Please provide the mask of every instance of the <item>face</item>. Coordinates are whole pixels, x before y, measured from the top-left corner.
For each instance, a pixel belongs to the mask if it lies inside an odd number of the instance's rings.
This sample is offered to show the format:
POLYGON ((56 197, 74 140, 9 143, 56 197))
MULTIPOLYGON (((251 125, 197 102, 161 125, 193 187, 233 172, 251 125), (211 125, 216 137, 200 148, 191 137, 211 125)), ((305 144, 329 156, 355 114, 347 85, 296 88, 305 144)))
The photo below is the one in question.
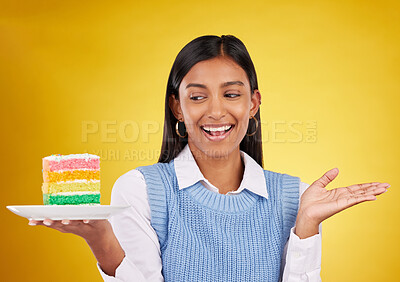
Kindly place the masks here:
POLYGON ((256 114, 260 104, 261 99, 259 91, 255 90, 253 95, 251 95, 250 83, 244 70, 234 61, 225 57, 219 57, 200 62, 193 66, 183 79, 180 85, 179 92, 179 101, 173 98, 175 96, 170 97, 170 106, 176 118, 181 121, 184 121, 188 135, 188 142, 191 149, 200 152, 204 155, 214 158, 219 158, 226 157, 235 150, 239 150, 239 146, 247 131, 249 119, 256 114))

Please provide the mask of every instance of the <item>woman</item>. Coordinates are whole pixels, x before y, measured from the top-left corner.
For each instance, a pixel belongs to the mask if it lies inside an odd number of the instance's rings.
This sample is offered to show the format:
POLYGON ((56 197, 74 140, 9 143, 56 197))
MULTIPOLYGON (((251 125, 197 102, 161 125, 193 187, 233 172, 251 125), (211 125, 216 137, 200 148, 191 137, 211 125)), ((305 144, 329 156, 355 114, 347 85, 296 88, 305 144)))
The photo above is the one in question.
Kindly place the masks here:
POLYGON ((296 177, 263 169, 261 132, 259 107, 261 103, 261 97, 253 64, 243 43, 234 36, 202 36, 188 43, 177 56, 169 76, 165 104, 165 119, 162 149, 158 164, 139 167, 123 175, 116 181, 112 193, 111 204, 129 204, 131 208, 110 220, 56 221, 31 222, 83 237, 88 243, 97 259, 100 272, 105 281, 188 281, 320 281, 320 225, 322 221, 336 213, 361 202, 374 200, 390 186, 386 183, 366 183, 328 190, 324 188, 338 175, 338 168, 331 169, 309 186, 296 177))

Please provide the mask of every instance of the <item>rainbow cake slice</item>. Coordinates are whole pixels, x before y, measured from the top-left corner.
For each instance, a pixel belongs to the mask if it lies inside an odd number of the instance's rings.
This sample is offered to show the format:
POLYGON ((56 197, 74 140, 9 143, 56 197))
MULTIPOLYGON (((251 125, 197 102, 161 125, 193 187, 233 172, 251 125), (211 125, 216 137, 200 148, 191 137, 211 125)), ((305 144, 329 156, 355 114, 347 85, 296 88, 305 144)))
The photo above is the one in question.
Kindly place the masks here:
POLYGON ((43 183, 42 188, 44 205, 100 205, 100 156, 85 153, 87 154, 54 155, 43 158, 43 183))

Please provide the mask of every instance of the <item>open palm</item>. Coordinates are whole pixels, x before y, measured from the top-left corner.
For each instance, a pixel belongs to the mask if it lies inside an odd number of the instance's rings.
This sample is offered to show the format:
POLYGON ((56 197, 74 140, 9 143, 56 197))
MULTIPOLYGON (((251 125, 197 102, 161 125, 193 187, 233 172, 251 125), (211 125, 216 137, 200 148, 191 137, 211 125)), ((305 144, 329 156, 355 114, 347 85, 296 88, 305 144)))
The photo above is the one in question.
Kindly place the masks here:
POLYGON ((339 170, 335 168, 328 171, 320 178, 312 183, 302 195, 300 202, 300 209, 307 218, 315 222, 320 223, 324 220, 337 213, 352 206, 363 202, 376 200, 376 196, 385 192, 390 185, 386 183, 375 182, 369 183, 358 184, 327 190, 326 187, 329 183, 335 179, 338 174, 339 170))

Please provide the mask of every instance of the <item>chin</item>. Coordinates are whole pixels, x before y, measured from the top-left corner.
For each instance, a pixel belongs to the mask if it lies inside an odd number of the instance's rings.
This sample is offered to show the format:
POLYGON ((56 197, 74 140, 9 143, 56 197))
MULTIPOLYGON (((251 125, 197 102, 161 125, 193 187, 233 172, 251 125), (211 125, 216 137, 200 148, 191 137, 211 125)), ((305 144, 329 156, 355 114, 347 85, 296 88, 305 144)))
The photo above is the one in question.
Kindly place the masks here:
POLYGON ((202 152, 209 158, 222 159, 226 158, 227 159, 229 155, 236 147, 226 146, 228 145, 224 144, 219 145, 215 144, 216 145, 213 145, 205 147, 202 148, 202 152))

